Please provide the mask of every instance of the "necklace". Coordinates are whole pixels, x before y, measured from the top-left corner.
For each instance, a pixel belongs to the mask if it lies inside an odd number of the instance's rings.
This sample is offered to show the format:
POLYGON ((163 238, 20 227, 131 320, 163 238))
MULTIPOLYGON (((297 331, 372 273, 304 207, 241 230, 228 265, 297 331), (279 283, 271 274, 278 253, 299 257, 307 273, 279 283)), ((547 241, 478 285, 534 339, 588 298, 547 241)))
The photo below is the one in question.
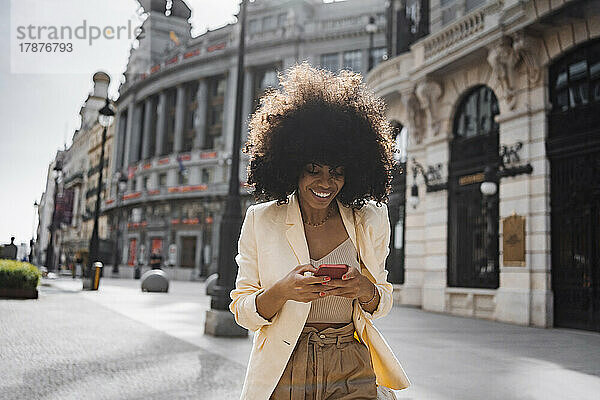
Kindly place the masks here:
POLYGON ((332 211, 330 206, 328 209, 327 216, 321 222, 314 224, 307 221, 303 221, 304 223, 305 224, 312 227, 317 227, 321 226, 329 219, 332 214, 332 211))

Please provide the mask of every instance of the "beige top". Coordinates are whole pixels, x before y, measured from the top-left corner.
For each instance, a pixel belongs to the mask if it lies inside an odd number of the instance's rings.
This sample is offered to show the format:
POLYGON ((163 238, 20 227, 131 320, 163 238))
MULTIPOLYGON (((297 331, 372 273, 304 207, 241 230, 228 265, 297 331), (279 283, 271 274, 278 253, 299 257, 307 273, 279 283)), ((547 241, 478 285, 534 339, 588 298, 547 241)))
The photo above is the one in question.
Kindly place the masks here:
MULTIPOLYGON (((319 298, 311 302, 311 308, 306 323, 348 323, 352 321, 353 303, 353 299, 340 296, 328 296, 323 298, 319 298)), ((317 267, 322 264, 346 264, 354 267, 360 270, 356 250, 350 238, 347 239, 328 254, 317 261, 312 259, 310 261, 313 266, 317 267)))

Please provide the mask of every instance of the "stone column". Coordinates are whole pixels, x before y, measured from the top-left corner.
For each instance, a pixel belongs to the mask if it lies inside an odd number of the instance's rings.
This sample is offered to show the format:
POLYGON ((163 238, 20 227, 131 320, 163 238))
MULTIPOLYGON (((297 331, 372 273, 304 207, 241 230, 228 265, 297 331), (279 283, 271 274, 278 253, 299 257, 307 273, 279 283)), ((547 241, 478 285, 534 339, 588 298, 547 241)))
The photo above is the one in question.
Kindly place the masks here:
POLYGON ((196 133, 195 138, 195 142, 193 148, 201 148, 204 146, 205 140, 207 120, 207 112, 208 90, 208 85, 206 79, 200 80, 196 97, 198 106, 196 112, 194 122, 194 128, 196 133))
POLYGON ((144 105, 145 109, 144 114, 143 132, 142 151, 142 159, 147 159, 153 155, 148 154, 150 153, 150 140, 152 115, 151 116, 152 110, 152 100, 150 96, 145 100, 144 105))
POLYGON ((175 121, 174 148, 174 152, 177 153, 181 151, 182 147, 183 140, 184 120, 186 104, 185 103, 185 85, 178 85, 177 87, 176 106, 175 121))
POLYGON ((130 161, 131 144, 132 130, 133 120, 135 109, 133 101, 128 105, 128 110, 126 126, 125 133, 125 145, 123 155, 123 169, 126 170, 129 165, 130 161))
POLYGON ((141 145, 142 125, 142 104, 132 105, 133 115, 133 120, 132 133, 129 158, 131 164, 139 161, 139 150, 141 145))
POLYGON ((237 72, 237 65, 233 65, 228 71, 226 89, 224 103, 224 107, 222 136, 222 145, 220 151, 230 152, 232 147, 234 127, 236 94, 237 72))
POLYGON ((157 110, 158 118, 157 117, 156 138, 156 150, 155 155, 157 156, 161 154, 164 141, 165 132, 166 112, 166 92, 164 91, 159 94, 157 110))
POLYGON ((111 158, 113 161, 111 164, 111 175, 115 176, 113 174, 120 169, 120 163, 122 155, 119 151, 121 140, 122 142, 123 138, 121 134, 122 116, 122 110, 119 110, 115 118, 114 123, 115 124, 113 132, 114 136, 112 142, 113 143, 112 150, 111 158))

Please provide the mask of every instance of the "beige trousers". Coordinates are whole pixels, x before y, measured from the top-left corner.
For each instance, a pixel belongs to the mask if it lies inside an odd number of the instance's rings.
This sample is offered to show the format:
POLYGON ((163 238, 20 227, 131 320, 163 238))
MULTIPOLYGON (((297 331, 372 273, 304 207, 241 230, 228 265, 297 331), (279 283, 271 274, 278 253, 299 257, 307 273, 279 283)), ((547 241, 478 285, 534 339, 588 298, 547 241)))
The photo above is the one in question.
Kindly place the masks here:
POLYGON ((325 400, 342 399, 346 400, 361 399, 377 399, 376 380, 368 348, 354 337, 354 326, 352 322, 340 328, 328 328, 319 332, 315 327, 305 327, 279 381, 270 398, 274 400, 325 400))

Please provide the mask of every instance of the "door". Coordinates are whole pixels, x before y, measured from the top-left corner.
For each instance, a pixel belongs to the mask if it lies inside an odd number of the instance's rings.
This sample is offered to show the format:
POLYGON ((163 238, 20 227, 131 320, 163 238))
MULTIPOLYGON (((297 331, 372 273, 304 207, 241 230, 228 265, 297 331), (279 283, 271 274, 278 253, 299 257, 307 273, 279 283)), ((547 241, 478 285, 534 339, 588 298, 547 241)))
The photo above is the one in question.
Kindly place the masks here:
POLYGON ((498 244, 499 192, 485 200, 479 186, 484 180, 484 170, 486 166, 497 166, 499 159, 499 127, 494 118, 499 112, 498 101, 492 90, 484 85, 470 90, 462 100, 454 120, 454 133, 450 148, 450 157, 448 189, 448 259, 447 281, 449 287, 487 288, 494 289, 499 287, 498 244))
POLYGON ((196 246, 197 240, 196 236, 183 236, 181 239, 181 267, 195 268, 196 252, 196 246))
POLYGON ((552 107, 548 120, 548 139, 546 145, 547 154, 550 161, 552 284, 554 303, 554 326, 600 331, 600 41, 596 40, 579 46, 552 64, 549 71, 550 95, 552 107))
POLYGON ((129 266, 133 266, 136 264, 137 244, 137 239, 134 238, 129 240, 129 247, 128 264, 129 266))

